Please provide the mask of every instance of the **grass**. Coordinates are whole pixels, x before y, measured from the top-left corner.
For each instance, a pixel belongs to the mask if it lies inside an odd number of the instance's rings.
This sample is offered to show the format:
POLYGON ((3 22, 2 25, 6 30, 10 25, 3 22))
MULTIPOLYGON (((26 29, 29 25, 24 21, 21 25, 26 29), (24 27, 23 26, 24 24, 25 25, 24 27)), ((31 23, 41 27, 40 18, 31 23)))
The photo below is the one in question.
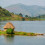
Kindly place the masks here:
POLYGON ((33 18, 27 18, 19 16, 20 15, 15 15, 8 17, 9 16, 1 17, 0 16, 0 21, 4 21, 11 20, 19 21, 23 21, 23 18, 24 18, 24 21, 41 21, 45 20, 45 19, 33 18))
MULTIPOLYGON (((14 35, 19 35, 28 36, 32 36, 43 35, 43 34, 34 33, 28 32, 30 33, 24 32, 22 32, 14 31, 14 35)), ((9 35, 11 34, 7 34, 6 31, 4 31, 0 30, 0 35, 9 35)))
POLYGON ((23 32, 15 32, 15 35, 20 35, 31 36, 36 36, 36 34, 35 33, 31 33, 23 32))
POLYGON ((4 31, 0 31, 0 35, 6 34, 6 32, 4 31))
POLYGON ((9 17, 8 16, 2 17, 0 17, 0 21, 2 21, 13 20, 18 21, 16 20, 21 21, 22 21, 22 18, 18 15, 14 15, 9 17))
POLYGON ((27 33, 25 32, 15 32, 15 35, 27 35, 27 33))

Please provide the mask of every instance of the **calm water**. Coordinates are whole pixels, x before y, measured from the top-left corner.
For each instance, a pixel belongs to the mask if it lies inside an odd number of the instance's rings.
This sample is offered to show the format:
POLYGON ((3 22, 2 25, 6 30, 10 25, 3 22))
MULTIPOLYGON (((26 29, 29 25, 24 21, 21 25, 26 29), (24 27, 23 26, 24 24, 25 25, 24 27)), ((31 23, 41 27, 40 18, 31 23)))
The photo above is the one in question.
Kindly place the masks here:
POLYGON ((0 36, 0 45, 45 45, 45 37, 41 36, 0 36))
MULTIPOLYGON (((45 45, 45 36, 16 36, 13 35, 9 36, 0 36, 0 45, 45 45)), ((12 22, 16 29, 14 30, 19 31, 31 32, 40 33, 45 33, 45 21, 4 21, 0 22, 0 29, 4 30, 3 27, 7 22, 12 22)))
POLYGON ((4 25, 8 22, 11 22, 15 27, 16 32, 17 31, 21 31, 30 32, 41 33, 45 33, 45 21, 4 21, 0 22, 0 29, 5 30, 3 29, 4 25))

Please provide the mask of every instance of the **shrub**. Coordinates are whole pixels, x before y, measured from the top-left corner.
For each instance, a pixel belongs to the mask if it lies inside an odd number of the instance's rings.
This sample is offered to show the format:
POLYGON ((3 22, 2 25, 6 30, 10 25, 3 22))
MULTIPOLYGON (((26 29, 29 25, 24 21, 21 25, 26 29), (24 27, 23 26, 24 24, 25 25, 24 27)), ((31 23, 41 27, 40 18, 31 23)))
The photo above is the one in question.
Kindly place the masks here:
POLYGON ((0 8, 1 9, 2 9, 1 5, 0 8))
POLYGON ((25 21, 25 18, 22 18, 22 21, 25 21))
POLYGON ((33 33, 30 33, 32 36, 36 34, 33 33))
POLYGON ((25 15, 26 18, 28 18, 28 15, 25 15))
POLYGON ((22 13, 20 13, 19 16, 23 17, 22 13))
POLYGON ((27 35, 27 33, 24 33, 24 35, 27 35))
POLYGON ((10 28, 6 30, 6 33, 9 34, 13 34, 13 32, 14 34, 13 29, 10 28))

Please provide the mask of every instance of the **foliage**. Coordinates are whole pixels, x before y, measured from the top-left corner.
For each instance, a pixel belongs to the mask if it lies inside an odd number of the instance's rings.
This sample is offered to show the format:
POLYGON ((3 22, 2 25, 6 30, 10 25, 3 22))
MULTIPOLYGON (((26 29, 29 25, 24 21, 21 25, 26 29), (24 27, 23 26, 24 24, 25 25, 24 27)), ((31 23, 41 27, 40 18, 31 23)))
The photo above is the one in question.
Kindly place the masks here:
POLYGON ((20 13, 19 16, 23 17, 22 13, 20 13))
POLYGON ((1 5, 0 8, 1 9, 2 9, 1 5))
POLYGON ((22 21, 25 21, 25 18, 22 18, 22 21))
POLYGON ((45 18, 45 14, 37 16, 37 18, 45 18))
POLYGON ((2 31, 0 31, 0 36, 2 34, 6 34, 6 32, 2 31))
POLYGON ((27 35, 26 31, 24 34, 25 35, 27 35))
POLYGON ((25 15, 26 19, 28 16, 29 15, 25 15))
POLYGON ((13 34, 13 29, 10 28, 6 30, 6 33, 9 34, 13 34))
POLYGON ((3 8, 0 6, 0 21, 5 21, 10 20, 21 21, 37 21, 35 20, 39 21, 37 20, 41 21, 39 20, 45 20, 45 14, 40 15, 36 17, 31 17, 27 15, 26 14, 24 18, 22 13, 19 14, 19 15, 12 13, 14 12, 11 13, 7 10, 3 8))
POLYGON ((21 32, 17 32, 14 34, 19 35, 23 35, 23 33, 21 32))
POLYGON ((11 13, 5 9, 1 7, 0 8, 0 16, 4 16, 2 17, 7 16, 11 16, 11 13))
POLYGON ((30 33, 31 37, 32 36, 36 33, 30 33))
MULTIPOLYGON (((43 34, 34 33, 22 32, 14 31, 14 33, 8 33, 5 31, 0 30, 0 35, 6 35, 7 37, 11 37, 12 36, 13 37, 15 35, 19 35, 30 36, 34 36, 41 35, 45 35, 43 34)), ((12 30, 11 28, 10 30, 12 30)), ((9 30, 8 32, 10 32, 9 30)))

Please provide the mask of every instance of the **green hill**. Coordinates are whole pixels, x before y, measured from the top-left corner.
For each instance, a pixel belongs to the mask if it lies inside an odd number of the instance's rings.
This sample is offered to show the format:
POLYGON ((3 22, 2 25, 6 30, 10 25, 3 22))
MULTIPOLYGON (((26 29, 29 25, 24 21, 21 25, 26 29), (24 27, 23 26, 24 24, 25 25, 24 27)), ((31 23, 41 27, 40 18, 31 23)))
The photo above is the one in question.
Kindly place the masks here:
POLYGON ((9 16, 11 16, 11 13, 7 10, 1 7, 0 8, 0 17, 9 16))
POLYGON ((21 21, 28 21, 39 20, 45 20, 45 15, 43 15, 35 17, 33 17, 25 16, 24 18, 22 14, 17 15, 13 13, 12 13, 5 9, 1 7, 0 8, 0 21, 5 21, 10 20, 21 21))
POLYGON ((38 18, 45 18, 45 14, 38 16, 38 18))
POLYGON ((17 15, 13 13, 11 13, 7 10, 1 7, 0 8, 0 21, 11 20, 19 20, 19 21, 23 20, 23 17, 22 19, 20 15, 17 15))

